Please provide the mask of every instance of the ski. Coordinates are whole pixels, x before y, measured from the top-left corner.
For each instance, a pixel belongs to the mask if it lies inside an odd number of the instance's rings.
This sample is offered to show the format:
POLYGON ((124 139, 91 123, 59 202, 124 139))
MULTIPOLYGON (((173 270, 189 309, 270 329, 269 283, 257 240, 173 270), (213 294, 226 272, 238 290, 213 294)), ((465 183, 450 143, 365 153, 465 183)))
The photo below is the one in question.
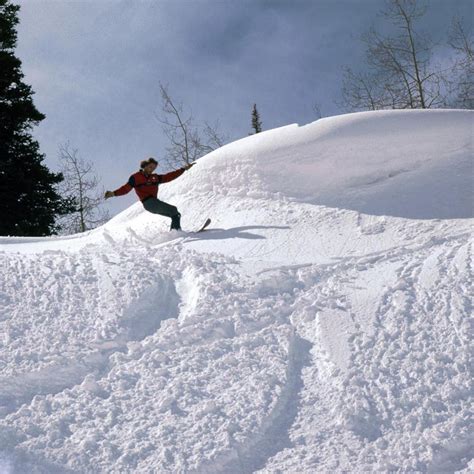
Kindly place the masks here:
POLYGON ((165 245, 173 242, 178 239, 182 237, 186 237, 186 235, 191 234, 199 233, 205 231, 210 224, 212 219, 207 218, 203 225, 197 230, 185 231, 186 230, 173 231, 176 232, 172 239, 168 240, 161 241, 155 242, 152 240, 146 239, 142 237, 130 227, 127 228, 127 230, 132 237, 136 240, 144 243, 148 245, 154 245, 152 246, 161 245, 165 245))
POLYGON ((195 232, 198 233, 204 231, 209 226, 211 222, 211 219, 209 218, 208 217, 202 227, 198 230, 195 232))

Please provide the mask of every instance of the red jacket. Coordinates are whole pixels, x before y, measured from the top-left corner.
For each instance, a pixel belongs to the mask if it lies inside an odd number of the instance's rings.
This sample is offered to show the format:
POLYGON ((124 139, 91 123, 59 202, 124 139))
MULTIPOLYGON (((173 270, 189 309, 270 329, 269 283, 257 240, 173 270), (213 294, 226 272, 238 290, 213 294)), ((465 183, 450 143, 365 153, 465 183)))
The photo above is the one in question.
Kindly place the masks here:
POLYGON ((141 202, 148 198, 152 197, 156 198, 157 196, 159 184, 169 182, 175 179, 185 172, 184 168, 179 169, 163 175, 153 174, 146 176, 143 171, 138 171, 129 178, 128 182, 116 190, 114 191, 114 195, 118 196, 126 194, 134 188, 141 202))

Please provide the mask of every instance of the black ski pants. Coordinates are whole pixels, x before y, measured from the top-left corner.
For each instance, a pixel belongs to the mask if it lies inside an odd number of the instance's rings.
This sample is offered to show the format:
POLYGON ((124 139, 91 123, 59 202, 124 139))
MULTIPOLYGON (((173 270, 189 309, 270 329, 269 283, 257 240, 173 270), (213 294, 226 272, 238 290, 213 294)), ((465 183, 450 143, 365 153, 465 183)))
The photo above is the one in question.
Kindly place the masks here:
POLYGON ((175 206, 171 205, 156 198, 150 197, 141 202, 146 210, 152 213, 170 217, 172 218, 172 223, 171 228, 178 229, 180 228, 180 214, 178 210, 175 206))

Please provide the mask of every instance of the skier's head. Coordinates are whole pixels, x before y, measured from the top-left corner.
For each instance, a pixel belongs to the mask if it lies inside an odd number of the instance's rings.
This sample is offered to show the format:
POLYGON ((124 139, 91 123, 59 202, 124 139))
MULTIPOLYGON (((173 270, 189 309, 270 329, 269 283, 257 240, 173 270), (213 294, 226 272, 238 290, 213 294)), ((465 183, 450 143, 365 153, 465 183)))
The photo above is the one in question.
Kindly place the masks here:
POLYGON ((155 170, 158 165, 158 162, 153 158, 151 157, 146 160, 143 160, 140 164, 140 168, 146 173, 151 173, 155 170))

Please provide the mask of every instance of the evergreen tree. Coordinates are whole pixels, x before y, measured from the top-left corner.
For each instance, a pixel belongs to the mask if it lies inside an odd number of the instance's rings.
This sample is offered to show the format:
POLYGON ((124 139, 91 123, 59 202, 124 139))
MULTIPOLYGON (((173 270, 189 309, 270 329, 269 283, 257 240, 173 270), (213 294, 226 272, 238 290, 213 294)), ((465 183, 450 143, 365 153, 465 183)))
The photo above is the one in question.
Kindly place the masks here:
POLYGON ((260 121, 260 117, 257 109, 256 104, 253 105, 252 116, 252 127, 255 133, 260 133, 262 130, 262 122, 260 121))
POLYGON ((10 0, 0 0, 0 235, 35 236, 49 235, 56 232, 57 228, 55 224, 56 216, 69 212, 73 208, 70 201, 61 199, 54 187, 63 180, 62 174, 51 173, 43 163, 44 157, 39 150, 39 144, 31 136, 31 128, 46 117, 35 108, 32 100, 33 90, 23 82, 24 75, 21 70, 21 62, 14 54, 17 37, 16 29, 19 6, 12 4, 10 0))

